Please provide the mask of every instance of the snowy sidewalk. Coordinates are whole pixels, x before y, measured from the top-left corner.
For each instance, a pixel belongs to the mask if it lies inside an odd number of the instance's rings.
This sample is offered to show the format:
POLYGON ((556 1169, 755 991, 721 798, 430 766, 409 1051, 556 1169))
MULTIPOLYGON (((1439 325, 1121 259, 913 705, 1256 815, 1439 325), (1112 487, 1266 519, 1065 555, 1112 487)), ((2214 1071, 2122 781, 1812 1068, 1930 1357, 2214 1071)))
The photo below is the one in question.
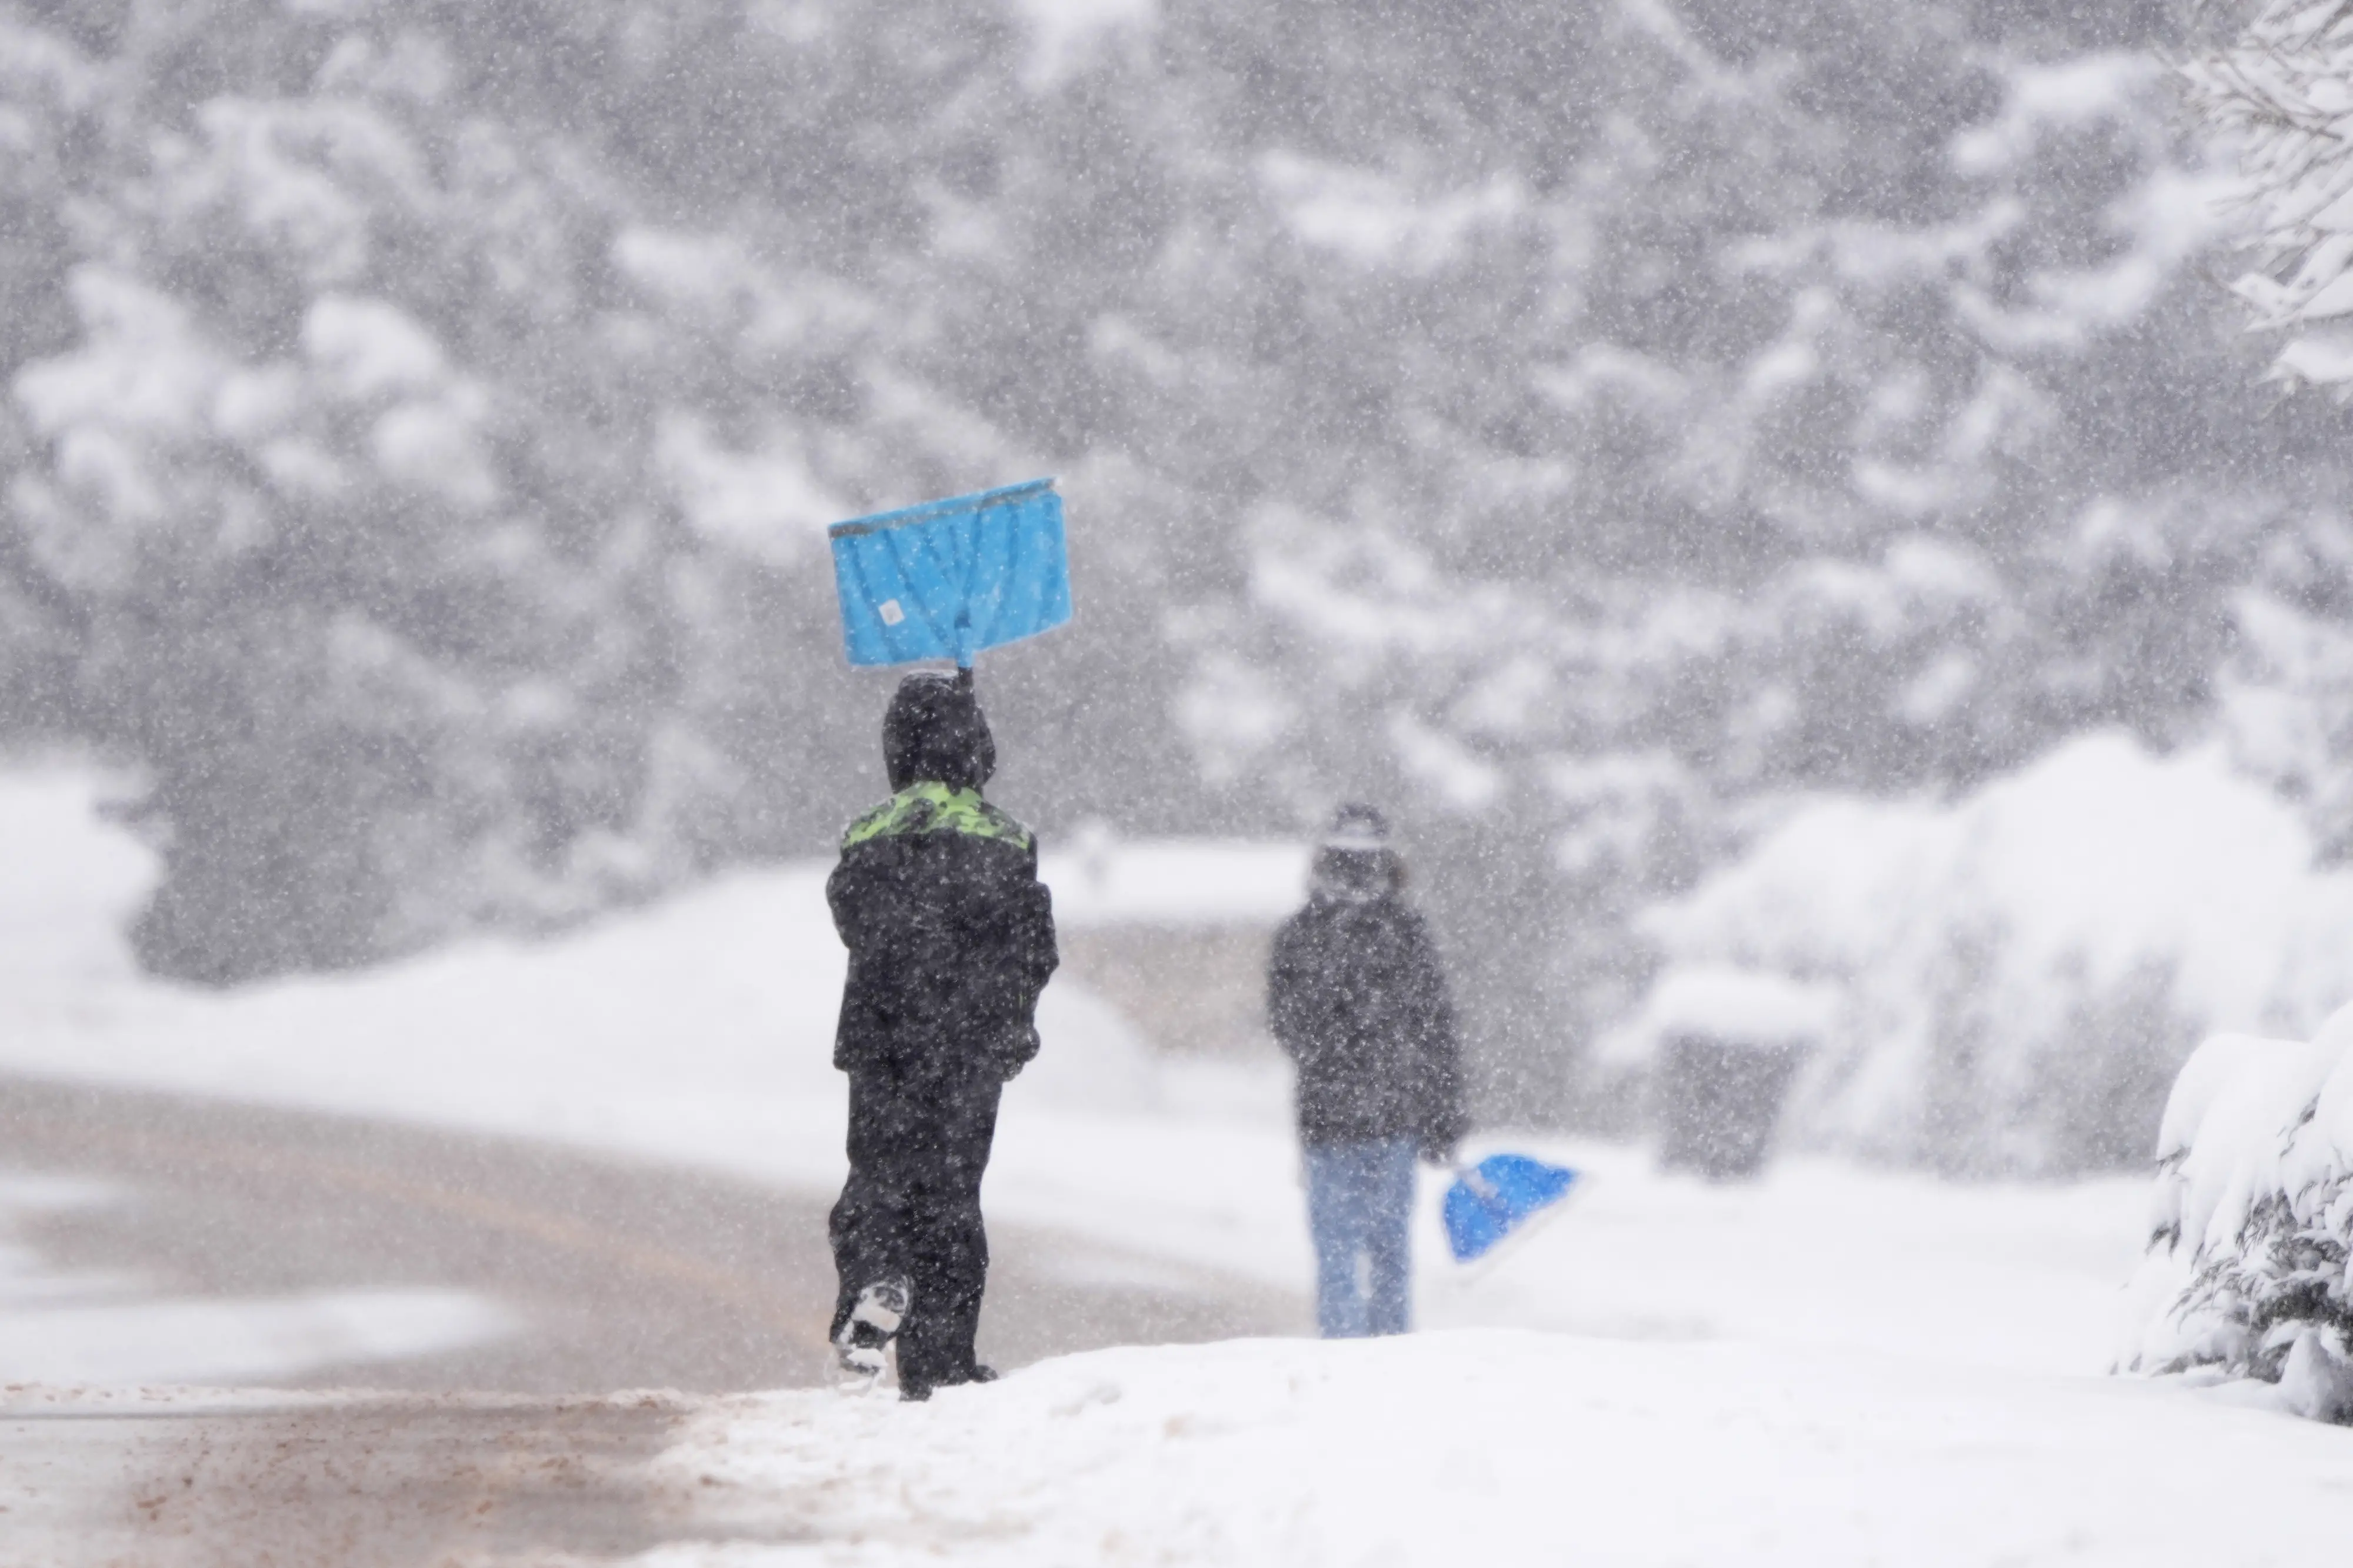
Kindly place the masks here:
POLYGON ((2058 1563, 2094 1568, 2242 1568, 2316 1562, 2323 1542, 2353 1538, 2353 1433, 2244 1409, 2175 1384, 1968 1373, 1892 1358, 1721 1344, 1634 1344, 1501 1330, 1339 1344, 1264 1342, 1103 1352, 1046 1363, 992 1386, 944 1392, 925 1407, 819 1393, 744 1398, 700 1421, 661 1462, 679 1485, 710 1498, 705 1521, 808 1532, 803 1547, 671 1546, 640 1560, 649 1568, 810 1562, 870 1568, 934 1563, 1053 1568, 1145 1563, 1418 1568, 1554 1563, 1817 1568, 2058 1563))

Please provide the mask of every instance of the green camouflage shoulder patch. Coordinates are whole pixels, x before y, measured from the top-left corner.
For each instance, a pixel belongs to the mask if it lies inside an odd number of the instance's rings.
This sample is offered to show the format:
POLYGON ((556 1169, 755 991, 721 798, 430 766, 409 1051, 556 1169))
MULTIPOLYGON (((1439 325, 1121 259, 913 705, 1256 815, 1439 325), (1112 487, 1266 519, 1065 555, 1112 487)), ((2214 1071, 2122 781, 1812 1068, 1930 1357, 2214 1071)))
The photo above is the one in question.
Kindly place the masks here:
POLYGON ((1019 823, 971 791, 955 789, 935 782, 920 782, 856 818, 844 832, 841 847, 844 851, 878 838, 944 832, 1007 841, 1025 849, 1032 846, 1031 835, 1019 823))

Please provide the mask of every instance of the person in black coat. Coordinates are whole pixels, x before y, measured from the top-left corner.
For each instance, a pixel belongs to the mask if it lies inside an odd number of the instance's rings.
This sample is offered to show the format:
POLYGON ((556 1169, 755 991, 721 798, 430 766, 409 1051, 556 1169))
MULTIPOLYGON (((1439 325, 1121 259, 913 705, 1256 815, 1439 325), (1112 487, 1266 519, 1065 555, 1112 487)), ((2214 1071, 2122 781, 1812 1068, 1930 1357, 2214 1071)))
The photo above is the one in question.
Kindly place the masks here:
POLYGON ((902 682, 885 716, 882 748, 893 795, 850 824, 827 889, 834 921, 849 955, 833 1060, 849 1077, 849 1178, 828 1224, 840 1286, 830 1334, 845 1372, 872 1379, 895 1339, 902 1397, 923 1399, 935 1387, 993 1378, 974 1350, 988 1257, 978 1192, 989 1155, 1002 1088, 1037 1052, 1036 1004, 1059 959, 1049 893, 1038 879, 1035 838, 980 795, 995 766, 995 746, 968 675, 913 674, 902 682))
POLYGON ((1416 1158, 1451 1164, 1465 1126, 1453 1009, 1434 943, 1422 919, 1402 898, 1403 868, 1377 810, 1354 805, 1341 809, 1315 859, 1309 902, 1280 929, 1271 956, 1268 1006, 1271 1032, 1296 1066, 1296 1117, 1303 1149, 1311 1226, 1317 1259, 1319 1331, 1327 1338, 1404 1332, 1410 1319, 1409 1227, 1416 1158))

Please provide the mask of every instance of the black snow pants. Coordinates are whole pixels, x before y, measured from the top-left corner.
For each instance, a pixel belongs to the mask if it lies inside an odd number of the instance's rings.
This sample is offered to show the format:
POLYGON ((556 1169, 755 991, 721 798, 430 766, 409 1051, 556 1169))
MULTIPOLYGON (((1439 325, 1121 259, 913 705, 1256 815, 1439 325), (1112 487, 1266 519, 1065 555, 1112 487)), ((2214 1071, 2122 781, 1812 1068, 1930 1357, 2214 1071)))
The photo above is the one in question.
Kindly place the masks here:
POLYGON ((991 1148, 1003 1085, 992 1068, 961 1063, 950 1068, 860 1068, 850 1073, 848 1147, 850 1174, 828 1223, 840 1287, 832 1331, 838 1335, 865 1286, 896 1276, 912 1285, 912 1305, 897 1341, 902 1385, 929 1387, 970 1380, 976 1365, 975 1342, 989 1258, 978 1195, 991 1148))

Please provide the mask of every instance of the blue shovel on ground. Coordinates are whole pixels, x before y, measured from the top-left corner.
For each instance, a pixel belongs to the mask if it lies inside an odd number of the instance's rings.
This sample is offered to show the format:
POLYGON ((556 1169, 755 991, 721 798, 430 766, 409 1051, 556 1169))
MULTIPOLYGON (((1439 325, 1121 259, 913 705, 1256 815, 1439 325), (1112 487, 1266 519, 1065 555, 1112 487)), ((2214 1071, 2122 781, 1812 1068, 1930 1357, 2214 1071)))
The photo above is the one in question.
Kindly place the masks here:
POLYGON ((1071 605, 1061 500, 1050 478, 836 523, 828 530, 848 658, 853 666, 881 666, 946 658, 968 673, 978 652, 1059 627, 1071 618, 1071 605))
POLYGON ((1523 1234, 1533 1220, 1552 1210, 1580 1178, 1576 1171, 1514 1153, 1497 1153, 1459 1169, 1441 1203, 1441 1221, 1454 1260, 1466 1264, 1488 1256, 1510 1236, 1523 1234))

